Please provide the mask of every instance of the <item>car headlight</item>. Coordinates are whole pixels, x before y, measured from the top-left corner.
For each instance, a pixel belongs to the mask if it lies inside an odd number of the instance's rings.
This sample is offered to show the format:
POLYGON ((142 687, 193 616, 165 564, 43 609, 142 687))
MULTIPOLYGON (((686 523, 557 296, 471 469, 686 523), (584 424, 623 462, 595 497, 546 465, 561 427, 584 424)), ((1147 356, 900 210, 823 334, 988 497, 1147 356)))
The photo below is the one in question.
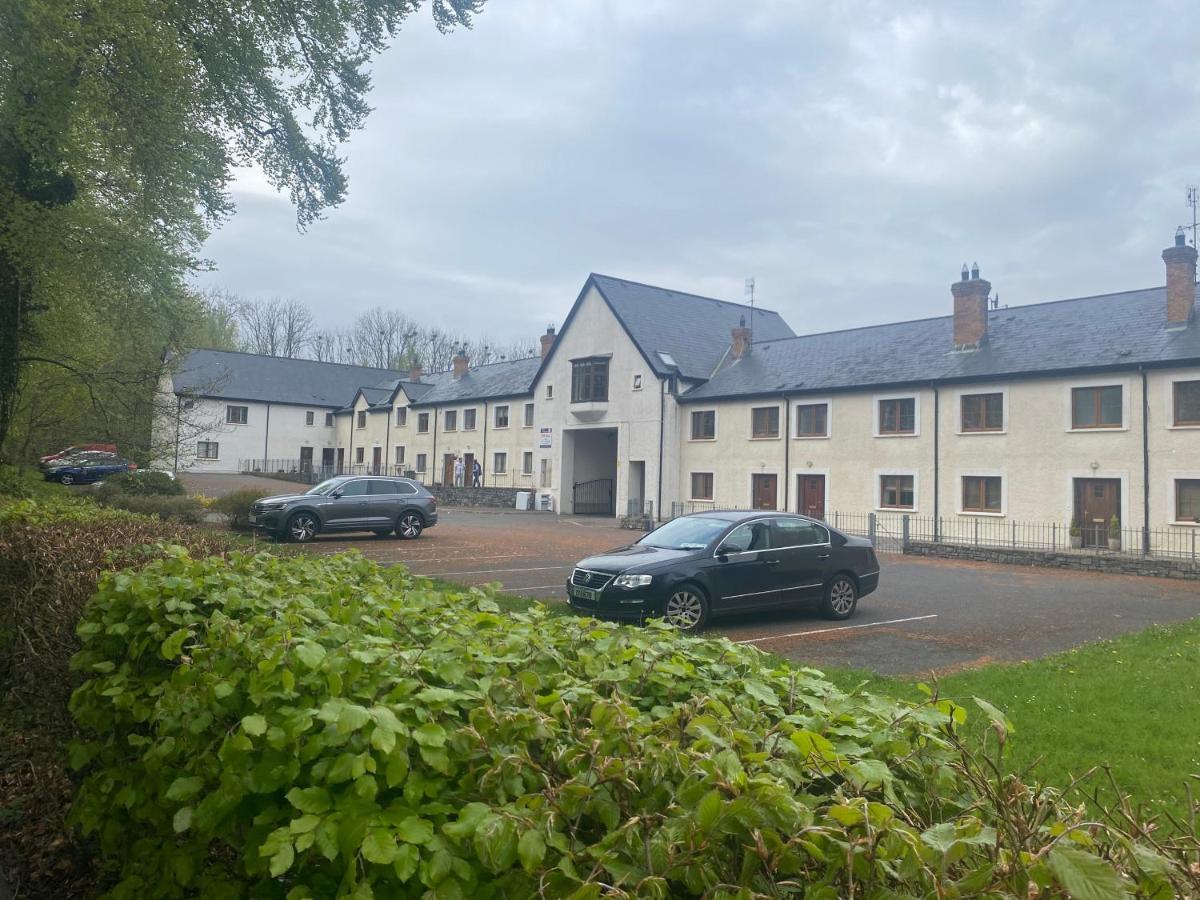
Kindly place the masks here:
POLYGON ((277 511, 284 508, 284 503, 271 503, 259 506, 259 509, 263 511, 277 511))
POLYGON ((631 589, 650 585, 652 581, 652 576, 647 574, 625 574, 617 577, 614 582, 614 586, 618 588, 631 589))

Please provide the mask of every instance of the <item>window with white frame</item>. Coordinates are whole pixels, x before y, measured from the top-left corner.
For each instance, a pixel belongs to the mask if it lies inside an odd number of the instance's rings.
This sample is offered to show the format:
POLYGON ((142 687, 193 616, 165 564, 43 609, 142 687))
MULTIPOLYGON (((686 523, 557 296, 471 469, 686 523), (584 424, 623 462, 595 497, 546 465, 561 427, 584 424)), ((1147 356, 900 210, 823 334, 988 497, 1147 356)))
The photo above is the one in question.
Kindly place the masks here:
POLYGON ((1178 426, 1200 426, 1200 379, 1191 381, 1178 381, 1173 383, 1173 425, 1178 426))
POLYGON ((509 428, 509 405, 499 405, 494 408, 494 426, 498 429, 509 428))
POLYGON ((715 410, 692 411, 690 418, 691 424, 691 441, 715 440, 715 410))
POLYGON ((418 413, 417 422, 417 429, 418 433, 429 433, 430 418, 430 414, 426 412, 418 413))
POLYGON ((960 401, 961 431, 966 433, 998 432, 1004 430, 1004 395, 1001 391, 988 393, 968 394, 962 395, 960 401))
POLYGON ((1003 501, 1002 494, 1002 478, 998 476, 967 475, 962 477, 962 512, 993 513, 1001 513, 1003 501))
POLYGON ((507 453, 503 451, 494 452, 493 459, 493 473, 499 475, 507 473, 507 453))
POLYGON ((752 408, 751 412, 752 426, 752 438, 756 439, 767 438, 779 438, 779 410, 778 406, 752 408))
POLYGON ((426 471, 427 463, 427 454, 423 453, 418 453, 415 458, 415 470, 420 473, 424 473, 426 471))
POLYGON ((690 478, 690 500, 714 500, 714 472, 692 472, 690 478))
POLYGON ((545 395, 546 399, 553 399, 553 384, 547 384, 545 390, 545 395))
POLYGON ((1090 429, 1121 428, 1123 424, 1123 390, 1121 385, 1106 385, 1073 388, 1071 392, 1072 429, 1090 429))
POLYGON ((549 488, 552 484, 552 460, 549 458, 542 458, 540 461, 540 476, 539 483, 542 488, 549 488))
POLYGON ((359 464, 363 464, 365 457, 365 453, 364 448, 360 446, 355 449, 355 462, 359 464))
POLYGON ((916 401, 914 397, 902 397, 898 398, 886 398, 878 400, 878 435, 910 435, 915 434, 916 426, 916 401))
POLYGON ((879 475, 880 507, 884 509, 913 510, 915 497, 914 486, 914 475, 892 474, 879 475))
POLYGON ((366 411, 359 411, 356 415, 356 429, 366 429, 367 415, 366 411))
POLYGON ((1200 478, 1194 479, 1175 479, 1175 522, 1193 522, 1200 523, 1200 478))
POLYGON ((828 403, 799 404, 796 408, 796 438, 828 437, 828 403))
POLYGON ((401 445, 396 445, 394 449, 394 461, 397 466, 405 464, 405 446, 401 445))
POLYGON ((407 407, 401 407, 396 409, 396 425, 399 427, 406 427, 407 423, 407 407))
POLYGON ((215 460, 219 458, 219 442, 211 441, 199 441, 197 444, 196 458, 200 459, 211 460, 215 460))
POLYGON ((240 405, 227 405, 226 412, 226 424, 247 424, 248 420, 248 407, 240 405))
POLYGON ((305 412, 305 422, 306 426, 315 426, 315 411, 310 411, 305 412))
POLYGON ((471 408, 463 410, 463 430, 475 430, 477 417, 475 408, 471 408))
POLYGON ((335 423, 335 417, 333 413, 327 412, 325 415, 325 427, 333 427, 335 423))
POLYGON ((643 376, 639 373, 633 375, 633 390, 637 391, 642 389, 642 382, 643 376))
POLYGON ((534 455, 532 451, 524 451, 522 455, 522 474, 526 476, 532 476, 534 468, 533 463, 534 459, 534 455))
POLYGON ((534 403, 524 403, 524 413, 523 426, 528 428, 534 425, 534 403))
POLYGON ((448 410, 444 412, 444 420, 443 427, 445 432, 453 432, 457 430, 457 410, 448 410))

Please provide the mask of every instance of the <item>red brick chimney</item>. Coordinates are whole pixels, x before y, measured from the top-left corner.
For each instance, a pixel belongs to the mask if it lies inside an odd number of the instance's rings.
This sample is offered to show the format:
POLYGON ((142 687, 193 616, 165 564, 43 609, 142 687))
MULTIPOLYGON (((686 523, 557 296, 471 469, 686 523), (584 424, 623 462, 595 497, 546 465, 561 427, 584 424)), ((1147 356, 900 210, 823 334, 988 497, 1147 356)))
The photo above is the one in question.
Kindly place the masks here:
POLYGON ((752 330, 746 326, 746 321, 744 315, 739 319, 739 325, 731 330, 732 341, 731 346, 731 355, 734 360, 740 359, 750 353, 752 344, 752 330))
POLYGON ((1167 320, 1168 326, 1184 327, 1189 324, 1194 314, 1197 261, 1197 249, 1187 245, 1183 230, 1179 228, 1176 233, 1174 245, 1161 252, 1166 268, 1167 320))
POLYGON ((469 359, 466 353, 465 347, 460 347, 458 352, 453 358, 452 363, 453 367, 452 376, 454 380, 458 380, 467 373, 469 364, 469 359))
POLYGON ((556 339, 555 325, 549 325, 545 333, 540 337, 541 349, 541 357, 545 358, 548 354, 556 339))
POLYGON ((408 379, 411 382, 420 382, 423 374, 423 369, 419 362, 414 362, 410 367, 408 379))
POLYGON ((954 344, 956 349, 976 349, 986 342, 988 327, 988 299, 992 285, 986 280, 980 278, 977 262, 969 272, 964 263, 962 270, 962 280, 951 285, 954 307, 954 344))

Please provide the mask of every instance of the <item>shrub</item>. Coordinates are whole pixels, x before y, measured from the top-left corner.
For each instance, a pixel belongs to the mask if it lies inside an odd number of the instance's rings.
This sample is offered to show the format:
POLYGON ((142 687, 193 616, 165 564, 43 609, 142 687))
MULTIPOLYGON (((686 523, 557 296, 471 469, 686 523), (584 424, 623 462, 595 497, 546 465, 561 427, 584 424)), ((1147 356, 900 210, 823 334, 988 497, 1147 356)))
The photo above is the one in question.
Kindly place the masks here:
POLYGON ((183 484, 164 472, 147 470, 134 473, 119 474, 106 479, 97 493, 118 493, 143 496, 151 495, 174 496, 182 496, 187 494, 183 484))
POLYGON ((196 500, 185 496, 173 496, 126 494, 118 494, 105 497, 102 501, 111 507, 148 516, 155 516, 164 520, 173 520, 189 525, 199 525, 204 521, 205 510, 196 500))
MULTIPOLYGON (((753 648, 681 636, 659 625, 641 629, 546 615, 545 609, 505 616, 483 591, 442 592, 396 568, 384 570, 357 555, 284 559, 264 554, 195 561, 181 549, 135 573, 106 573, 79 629, 84 646, 72 665, 90 677, 71 700, 74 714, 91 739, 71 752, 86 772, 73 815, 119 867, 123 879, 113 895, 325 897, 613 897, 892 896, 1121 896, 1125 888, 1163 897, 1190 877, 1178 861, 1114 829, 1090 827, 1055 797, 979 765, 955 743, 966 710, 936 696, 920 706, 841 692, 815 672, 776 663, 753 648)), ((1001 713, 981 703, 1000 736, 1009 728, 1001 713)))
POLYGON ((216 499, 211 508, 224 515, 230 527, 236 528, 246 527, 251 506, 263 496, 262 492, 254 489, 239 489, 216 499))

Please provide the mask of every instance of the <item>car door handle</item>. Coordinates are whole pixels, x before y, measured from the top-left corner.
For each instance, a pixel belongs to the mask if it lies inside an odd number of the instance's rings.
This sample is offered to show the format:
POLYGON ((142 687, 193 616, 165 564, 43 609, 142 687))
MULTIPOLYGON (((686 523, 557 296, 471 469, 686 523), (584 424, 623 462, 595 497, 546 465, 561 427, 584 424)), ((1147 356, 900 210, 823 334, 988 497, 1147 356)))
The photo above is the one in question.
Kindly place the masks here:
POLYGON ((831 554, 827 553, 823 554, 819 554, 817 558, 822 560, 830 558, 831 554))
POLYGON ((781 560, 775 559, 765 560, 761 561, 763 565, 770 566, 778 566, 781 562, 781 560))

